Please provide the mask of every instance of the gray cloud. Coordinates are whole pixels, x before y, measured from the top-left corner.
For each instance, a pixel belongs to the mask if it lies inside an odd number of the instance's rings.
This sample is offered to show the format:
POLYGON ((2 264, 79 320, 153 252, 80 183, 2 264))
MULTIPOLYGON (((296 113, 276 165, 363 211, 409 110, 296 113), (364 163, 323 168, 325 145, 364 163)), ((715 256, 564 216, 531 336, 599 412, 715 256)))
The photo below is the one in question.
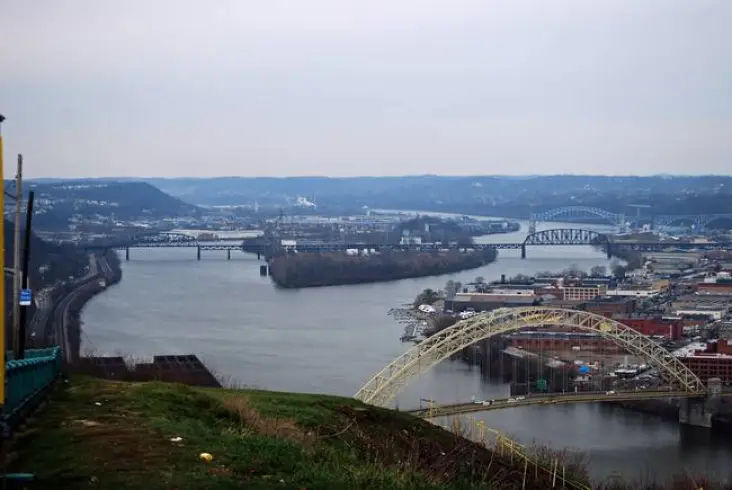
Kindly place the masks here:
POLYGON ((29 175, 39 176, 158 175, 342 175, 432 173, 468 174, 577 173, 730 173, 732 163, 732 5, 728 0, 601 0, 585 1, 469 0, 435 1, 400 0, 218 1, 168 0, 119 2, 92 0, 5 2, 0 10, 0 109, 5 115, 6 160, 20 150, 26 155, 29 175))

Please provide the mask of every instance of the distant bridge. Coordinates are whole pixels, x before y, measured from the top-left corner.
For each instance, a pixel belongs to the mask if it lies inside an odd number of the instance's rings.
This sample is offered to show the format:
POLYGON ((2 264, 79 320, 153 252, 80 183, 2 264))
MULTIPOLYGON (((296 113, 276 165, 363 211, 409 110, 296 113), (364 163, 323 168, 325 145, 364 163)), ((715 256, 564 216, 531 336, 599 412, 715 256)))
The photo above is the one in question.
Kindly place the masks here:
MULTIPOLYGON (((565 206, 530 214, 529 233, 534 233, 538 222, 562 221, 567 219, 586 218, 597 218, 611 225, 624 229, 625 223, 625 213, 616 213, 595 207, 585 206, 565 206)), ((681 214, 679 215, 659 215, 647 218, 655 228, 659 227, 685 223, 694 225, 696 229, 703 230, 711 223, 721 219, 732 220, 732 214, 681 214)))
POLYGON ((536 232, 536 222, 542 222, 561 221, 570 218, 587 218, 589 217, 598 218, 614 226, 623 227, 625 222, 625 216, 621 213, 614 213, 597 207, 581 206, 564 206, 537 213, 530 214, 529 234, 536 232))
POLYGON ((684 215, 658 215, 653 218, 653 223, 655 227, 668 226, 675 224, 689 223, 694 225, 696 229, 701 230, 705 228, 713 222, 718 220, 723 219, 732 221, 732 214, 686 214, 684 215))
POLYGON ((319 252, 334 252, 351 250, 364 251, 368 250, 385 251, 389 250, 402 251, 475 250, 493 249, 498 250, 520 250, 522 258, 526 258, 526 251, 528 246, 598 246, 604 249, 610 258, 613 251, 622 249, 646 252, 661 251, 669 249, 692 250, 703 250, 728 249, 732 248, 732 243, 652 242, 614 242, 605 234, 590 230, 569 228, 560 228, 541 231, 529 234, 522 243, 456 244, 448 244, 433 243, 427 244, 389 244, 379 243, 298 241, 293 245, 282 245, 275 242, 258 239, 242 241, 238 239, 207 241, 199 241, 193 236, 183 233, 171 232, 143 235, 129 238, 125 241, 87 245, 86 249, 124 249, 127 261, 130 256, 130 248, 196 248, 198 261, 202 251, 226 251, 230 260, 232 251, 242 251, 270 257, 278 251, 319 252))

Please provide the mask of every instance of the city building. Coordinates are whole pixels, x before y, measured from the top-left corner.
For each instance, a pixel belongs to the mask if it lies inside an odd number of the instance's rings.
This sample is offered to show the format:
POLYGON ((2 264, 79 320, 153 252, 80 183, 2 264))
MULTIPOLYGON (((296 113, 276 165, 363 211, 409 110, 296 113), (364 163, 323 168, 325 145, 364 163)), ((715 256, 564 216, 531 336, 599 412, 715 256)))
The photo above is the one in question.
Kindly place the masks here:
POLYGON ((614 342, 598 334, 583 332, 556 331, 550 331, 522 331, 514 333, 505 337, 510 346, 535 352, 578 351, 585 351, 609 353, 623 352, 623 349, 614 342))
POLYGON ((526 294, 504 291, 504 294, 486 293, 459 293, 455 295, 453 299, 445 301, 445 308, 453 311, 457 313, 468 310, 477 311, 489 311, 503 307, 511 307, 530 306, 539 304, 539 299, 531 290, 530 294, 526 294))
POLYGON ((715 321, 720 320, 726 316, 732 307, 732 295, 704 294, 693 294, 678 297, 669 305, 669 309, 675 316, 688 317, 705 317, 709 320, 715 321))
POLYGON ((605 298, 598 298, 591 301, 588 301, 579 307, 585 311, 593 313, 611 318, 616 315, 625 316, 631 315, 636 310, 636 299, 627 297, 609 297, 605 298))
POLYGON ((603 284, 604 285, 586 286, 564 287, 563 290, 563 295, 562 299, 568 301, 584 301, 593 300, 598 297, 606 295, 607 290, 607 286, 603 284))
POLYGON ((732 295, 732 280, 726 280, 722 281, 718 280, 715 282, 703 282, 697 284, 697 292, 700 294, 723 295, 732 295))
POLYGON ((728 385, 732 384, 732 355, 716 353, 699 352, 683 357, 678 358, 683 363, 690 369, 705 383, 711 378, 720 378, 723 384, 728 385))
POLYGON ((644 335, 652 337, 661 337, 671 340, 678 340, 682 338, 684 329, 681 318, 666 318, 659 316, 632 316, 628 317, 618 316, 612 318, 644 335))

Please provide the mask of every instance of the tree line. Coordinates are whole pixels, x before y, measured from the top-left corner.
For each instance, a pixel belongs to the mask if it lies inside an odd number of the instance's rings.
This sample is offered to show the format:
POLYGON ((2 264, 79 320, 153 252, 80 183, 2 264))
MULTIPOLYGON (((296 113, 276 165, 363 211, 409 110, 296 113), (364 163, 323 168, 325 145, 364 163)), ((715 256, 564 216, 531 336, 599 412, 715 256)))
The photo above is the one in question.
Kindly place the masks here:
POLYGON ((269 264, 270 276, 277 285, 288 288, 298 288, 375 282, 443 274, 480 267, 495 260, 498 254, 493 248, 469 252, 450 251, 442 252, 419 252, 391 251, 378 254, 359 256, 336 253, 300 253, 292 255, 279 255, 272 258, 269 264))

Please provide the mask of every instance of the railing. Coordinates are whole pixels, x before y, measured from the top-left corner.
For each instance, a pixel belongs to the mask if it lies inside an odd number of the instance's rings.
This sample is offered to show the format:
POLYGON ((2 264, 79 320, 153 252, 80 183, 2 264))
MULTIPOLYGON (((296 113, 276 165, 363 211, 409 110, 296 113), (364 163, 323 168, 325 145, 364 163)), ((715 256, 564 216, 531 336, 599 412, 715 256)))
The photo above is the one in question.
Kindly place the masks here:
POLYGON ((427 420, 443 428, 491 449, 501 457, 508 459, 510 463, 518 468, 523 467, 523 483, 522 488, 526 488, 527 481, 533 476, 537 479, 540 472, 544 475, 548 475, 552 481, 551 488, 562 488, 576 490, 592 490, 586 483, 575 481, 567 473, 565 463, 558 454, 540 459, 538 455, 532 455, 529 450, 517 442, 498 431, 486 426, 482 419, 477 420, 469 417, 467 421, 458 417, 453 417, 450 424, 441 424, 432 418, 427 420))
POLYGON ((50 388, 61 373, 62 363, 62 356, 60 347, 27 350, 23 360, 13 360, 10 355, 6 365, 6 399, 2 411, 3 420, 8 427, 13 428, 39 403, 46 390, 50 388))

